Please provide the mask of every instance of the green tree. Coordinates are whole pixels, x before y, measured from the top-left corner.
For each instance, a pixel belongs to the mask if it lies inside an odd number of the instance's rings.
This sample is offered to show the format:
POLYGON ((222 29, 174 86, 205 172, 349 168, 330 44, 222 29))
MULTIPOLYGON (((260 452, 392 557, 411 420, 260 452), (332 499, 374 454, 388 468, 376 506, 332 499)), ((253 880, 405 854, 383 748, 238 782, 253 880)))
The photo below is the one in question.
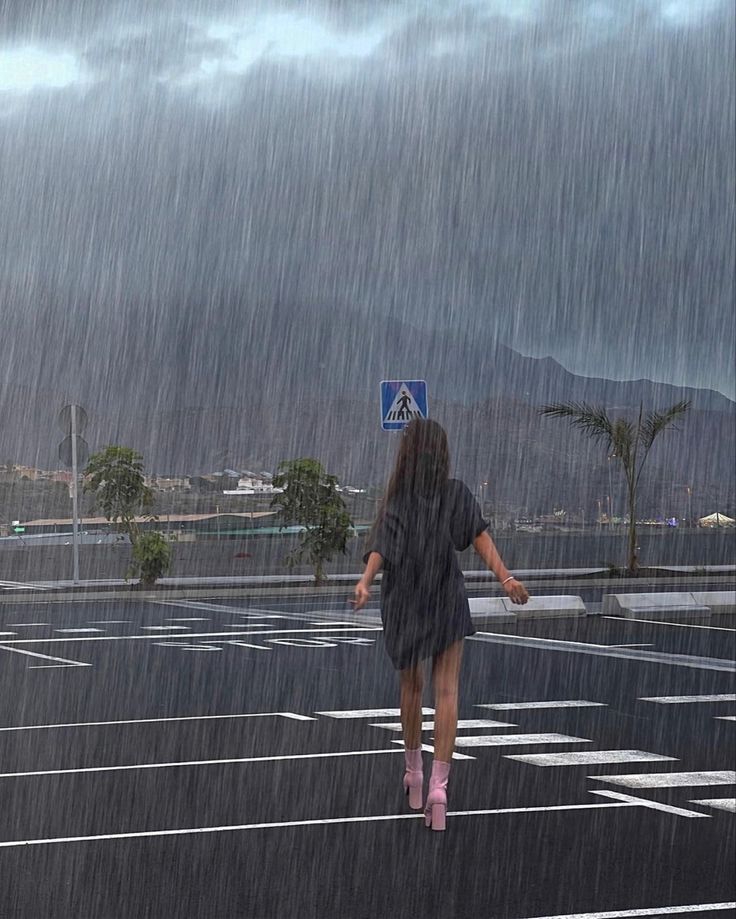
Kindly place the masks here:
POLYGON ((582 403, 571 402, 550 404, 540 408, 539 413, 546 416, 564 418, 594 439, 605 444, 609 456, 614 457, 620 461, 626 481, 629 520, 628 531, 628 574, 637 576, 639 565, 637 550, 636 515, 637 493, 642 471, 652 446, 657 436, 686 413, 690 405, 690 401, 681 401, 662 412, 650 411, 645 414, 641 405, 636 423, 623 417, 611 418, 603 408, 582 403))
POLYGON ((161 533, 141 534, 136 517, 145 515, 152 519, 157 519, 146 513, 153 503, 153 494, 144 481, 142 455, 130 448, 110 445, 90 457, 85 472, 85 493, 93 493, 95 502, 107 520, 116 524, 130 538, 133 562, 130 574, 139 575, 144 585, 151 586, 168 568, 170 560, 170 548, 161 533))
POLYGON ((314 570, 315 583, 320 584, 326 580, 324 565, 338 552, 345 552, 351 532, 352 523, 341 495, 337 491, 337 478, 326 472, 318 461, 310 458, 301 458, 280 463, 277 473, 273 480, 274 487, 283 489, 283 493, 275 495, 270 506, 280 508, 284 525, 300 525, 304 527, 298 547, 285 559, 290 567, 306 558, 314 570))

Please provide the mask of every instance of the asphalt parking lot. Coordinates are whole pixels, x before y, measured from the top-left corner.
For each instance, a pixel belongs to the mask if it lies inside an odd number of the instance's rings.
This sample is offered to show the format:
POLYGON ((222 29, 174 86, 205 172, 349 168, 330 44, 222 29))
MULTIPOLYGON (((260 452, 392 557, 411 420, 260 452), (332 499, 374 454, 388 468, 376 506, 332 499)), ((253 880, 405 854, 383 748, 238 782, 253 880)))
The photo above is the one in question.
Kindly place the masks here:
MULTIPOLYGON (((466 641, 457 755, 453 764, 447 832, 432 834, 404 803, 396 678, 384 653, 376 609, 356 616, 342 602, 269 597, 246 599, 45 601, 0 605, 0 917, 337 917, 472 916, 505 917, 677 915, 686 911, 725 916, 736 911, 736 812, 736 624, 733 617, 715 616, 705 624, 635 622, 597 618, 500 625, 466 641)), ((426 770, 431 758, 433 701, 426 692, 426 770)))

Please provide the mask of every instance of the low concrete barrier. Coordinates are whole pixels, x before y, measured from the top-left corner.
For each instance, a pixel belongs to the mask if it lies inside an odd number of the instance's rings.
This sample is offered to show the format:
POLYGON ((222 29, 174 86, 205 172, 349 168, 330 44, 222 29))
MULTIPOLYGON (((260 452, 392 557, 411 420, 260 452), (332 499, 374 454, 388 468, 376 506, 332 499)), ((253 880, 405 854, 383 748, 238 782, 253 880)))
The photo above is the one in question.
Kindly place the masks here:
POLYGON ((582 599, 578 596, 555 595, 555 596, 532 597, 525 605, 514 604, 508 597, 496 598, 482 598, 474 597, 469 599, 471 615, 473 619, 490 619, 500 622, 511 622, 519 620, 575 617, 586 616, 586 609, 582 599))
POLYGON ((648 618, 708 618, 713 613, 736 613, 736 591, 715 591, 711 592, 664 592, 650 593, 608 594, 603 597, 602 610, 604 615, 634 618, 641 616, 648 618))
POLYGON ((736 591, 712 591, 710 592, 693 592, 692 596, 697 603, 701 603, 708 606, 713 614, 736 614, 736 591))

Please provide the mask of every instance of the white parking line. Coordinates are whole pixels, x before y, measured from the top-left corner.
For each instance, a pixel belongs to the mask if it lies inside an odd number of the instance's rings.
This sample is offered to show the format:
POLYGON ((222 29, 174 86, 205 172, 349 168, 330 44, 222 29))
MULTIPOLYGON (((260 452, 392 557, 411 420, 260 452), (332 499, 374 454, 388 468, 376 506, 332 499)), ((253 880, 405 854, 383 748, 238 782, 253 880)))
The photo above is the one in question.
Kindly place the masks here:
POLYGON ((559 753, 537 754, 505 755, 504 758, 518 761, 542 767, 569 766, 634 762, 677 761, 677 758, 634 750, 615 750, 613 751, 594 751, 559 753))
POLYGON ((703 772, 661 773, 653 773, 618 775, 603 775, 587 776, 593 780, 600 781, 632 788, 664 788, 736 784, 736 771, 703 771, 703 772))
POLYGON ((103 633, 105 630, 97 628, 63 628, 54 630, 58 633, 73 634, 98 633, 103 633))
MULTIPOLYGON (((502 722, 482 719, 462 719, 457 721, 457 729, 464 729, 495 728, 512 727, 517 727, 518 725, 506 722, 502 722)), ((373 723, 368 726, 399 732, 403 730, 402 726, 400 722, 389 722, 387 723, 373 723)), ((434 721, 427 721, 422 723, 421 728, 422 731, 433 731, 435 727, 434 721)))
MULTIPOLYGON (((452 756, 452 760, 475 760, 475 757, 453 751, 452 756)), ((434 755, 434 747, 430 744, 423 743, 421 746, 421 751, 434 755)), ((391 742, 402 747, 403 748, 404 744, 403 740, 392 740, 391 742)))
POLYGON ((7 773, 0 773, 0 779, 113 772, 186 767, 291 761, 382 755, 387 754, 399 754, 402 750, 392 749, 348 751, 321 753, 219 759, 119 765, 7 773))
MULTIPOLYGON (((422 819, 423 813, 404 813, 402 814, 378 815, 247 824, 210 827, 201 827, 83 836, 1 841, 0 848, 116 840, 245 831, 249 830, 290 828, 374 822, 387 822, 422 819)), ((613 810, 618 808, 636 806, 625 802, 617 802, 608 804, 590 804, 560 805, 541 807, 490 809, 448 812, 447 817, 500 816, 511 814, 521 814, 591 810, 613 810)))
POLYGON ((689 905, 617 910, 597 912, 566 914, 558 914, 553 916, 529 917, 529 919, 629 919, 629 917, 638 917, 674 915, 689 913, 732 910, 736 908, 736 902, 725 902, 721 903, 697 904, 689 905))
POLYGON ((193 716, 179 716, 155 718, 69 723, 57 723, 34 725, 24 725, 0 727, 0 732, 9 732, 66 728, 78 728, 161 723, 199 721, 276 717, 280 717, 292 720, 305 721, 317 721, 314 717, 288 712, 259 712, 257 713, 245 713, 193 716))
POLYGON ((483 704, 479 704, 475 707, 481 707, 501 711, 565 708, 596 707, 607 707, 606 703, 595 702, 584 700, 561 700, 559 701, 541 701, 483 704))
POLYGON ((702 805, 721 810, 728 811, 732 813, 736 813, 736 798, 724 798, 720 799, 709 799, 691 800, 690 803, 702 805))
POLYGON ((671 626, 682 628, 686 628, 703 629, 711 631, 725 631, 733 633, 736 629, 723 627, 709 626, 659 620, 660 619, 648 619, 627 617, 605 616, 601 616, 600 619, 614 620, 618 622, 631 622, 671 626))
MULTIPOLYGON (((318 715, 339 719, 379 718, 380 717, 395 717, 400 715, 400 709, 392 708, 387 708, 383 709, 353 710, 325 711, 314 712, 318 715)), ((434 709, 430 708, 422 708, 422 715, 426 714, 430 715, 434 714, 434 709)))
POLYGON ((716 694, 712 695, 692 695, 674 696, 652 697, 640 697, 638 701, 645 701, 663 704, 678 704, 699 703, 722 702, 731 702, 736 701, 736 694, 716 694))
POLYGON ((4 650, 9 652, 54 662, 53 664, 37 665, 29 665, 28 669, 48 669, 64 667, 88 667, 93 666, 89 663, 73 661, 29 651, 24 649, 7 647, 6 645, 0 643, 0 650, 4 650))
POLYGON ((732 673, 736 672, 736 660, 703 657, 694 655, 673 653, 634 648, 615 648, 597 644, 553 639, 527 637, 502 633, 478 632, 467 640, 534 649, 548 650, 569 653, 578 653, 624 660, 688 668, 701 670, 732 673))
POLYGON ((456 737, 456 746, 466 747, 487 746, 520 745, 586 743, 591 743, 591 740, 554 733, 541 733, 539 734, 500 734, 456 737))
MULTIPOLYGON (((185 639, 212 639, 268 635, 310 634, 362 632, 371 632, 382 631, 382 627, 360 626, 354 626, 347 628, 320 628, 261 630, 255 630, 246 627, 240 628, 236 631, 197 633, 188 634, 185 639)), ((153 640, 160 636, 148 634, 141 635, 109 635, 54 638, 14 639, 8 639, 6 643, 23 644, 43 644, 67 642, 113 642, 126 641, 153 640)))
POLYGON ((650 809, 660 811, 678 816, 689 818, 703 818, 707 819, 710 815, 692 811, 651 800, 637 797, 618 792, 606 790, 591 790, 591 794, 614 799, 623 802, 627 802, 650 809))

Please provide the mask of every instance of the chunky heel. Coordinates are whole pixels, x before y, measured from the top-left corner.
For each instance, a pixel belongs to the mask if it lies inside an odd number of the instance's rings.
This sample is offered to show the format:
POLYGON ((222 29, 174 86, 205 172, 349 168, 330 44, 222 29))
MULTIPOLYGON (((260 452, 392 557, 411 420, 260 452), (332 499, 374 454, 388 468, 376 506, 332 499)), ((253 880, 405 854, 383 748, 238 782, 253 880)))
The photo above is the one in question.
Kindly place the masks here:
POLYGON ((423 791, 421 783, 420 785, 409 785, 406 790, 408 798, 409 807, 414 810, 421 810, 423 806, 423 791))
POLYGON ((446 827, 447 795, 447 787, 450 768, 450 764, 435 760, 433 764, 428 797, 425 809, 425 826, 435 831, 444 831, 446 827))
POLYGON ((431 829, 434 831, 444 831, 446 828, 446 805, 442 804, 433 804, 431 808, 431 829))
POLYGON ((406 769, 403 781, 404 790, 408 799, 409 807, 414 810, 421 810, 423 806, 423 783, 422 752, 420 747, 417 750, 405 750, 405 759, 406 769))

